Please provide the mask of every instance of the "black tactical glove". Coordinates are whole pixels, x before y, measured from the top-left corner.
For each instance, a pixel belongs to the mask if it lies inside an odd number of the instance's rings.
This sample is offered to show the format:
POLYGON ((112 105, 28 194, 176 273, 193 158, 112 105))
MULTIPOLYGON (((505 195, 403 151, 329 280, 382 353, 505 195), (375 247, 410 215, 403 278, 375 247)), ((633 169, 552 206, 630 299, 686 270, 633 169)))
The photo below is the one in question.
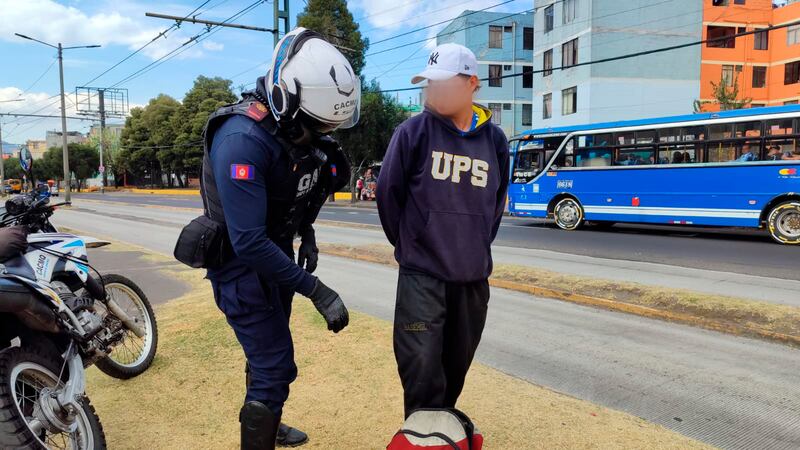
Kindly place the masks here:
POLYGON ((15 227, 0 228, 0 262, 4 261, 20 254, 27 248, 27 231, 24 227, 14 226, 15 227))
POLYGON ((298 259, 297 263, 301 268, 305 268, 307 272, 312 273, 316 270, 318 262, 318 255, 319 251, 316 245, 315 234, 313 229, 309 228, 310 229, 301 235, 301 243, 298 252, 298 259))
POLYGON ((321 280, 317 279, 313 290, 309 297, 316 308, 326 321, 328 325, 328 329, 337 333, 346 327, 349 322, 349 314, 340 296, 334 291, 325 285, 321 280))

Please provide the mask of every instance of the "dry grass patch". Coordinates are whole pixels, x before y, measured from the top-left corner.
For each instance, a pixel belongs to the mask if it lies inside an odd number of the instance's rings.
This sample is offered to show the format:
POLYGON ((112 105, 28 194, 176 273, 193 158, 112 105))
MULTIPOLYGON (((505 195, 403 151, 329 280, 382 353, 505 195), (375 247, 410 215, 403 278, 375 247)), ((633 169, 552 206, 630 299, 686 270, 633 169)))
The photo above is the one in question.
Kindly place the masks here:
MULTIPOLYGON (((89 372, 88 389, 106 430, 110 448, 121 449, 238 449, 238 411, 244 395, 243 354, 200 273, 180 270, 178 276, 192 279, 196 291, 156 309, 161 333, 159 351, 152 369, 136 379, 125 381, 112 379, 91 368, 89 372)), ((292 322, 299 373, 283 418, 310 433, 309 449, 382 449, 401 422, 401 391, 393 357, 390 323, 356 313, 352 315, 351 326, 338 335, 331 334, 307 299, 297 298, 292 322)), ((708 447, 641 419, 563 395, 476 364, 470 374, 460 406, 471 414, 487 438, 486 449, 573 449, 577 448, 688 449, 708 447)))

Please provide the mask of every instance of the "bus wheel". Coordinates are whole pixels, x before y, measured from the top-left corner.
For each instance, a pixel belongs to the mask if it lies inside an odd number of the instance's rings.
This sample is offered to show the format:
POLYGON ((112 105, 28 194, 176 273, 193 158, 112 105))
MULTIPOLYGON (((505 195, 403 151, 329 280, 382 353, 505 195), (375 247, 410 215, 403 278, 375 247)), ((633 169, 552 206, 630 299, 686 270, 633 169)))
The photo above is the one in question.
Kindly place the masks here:
POLYGON ((557 203, 554 209, 554 214, 556 225, 563 230, 574 230, 580 227, 584 220, 584 216, 583 209, 577 200, 568 197, 561 200, 557 203))
POLYGON ((779 204, 771 210, 767 221, 771 237, 779 243, 786 244, 800 244, 800 202, 796 201, 790 201, 779 204))

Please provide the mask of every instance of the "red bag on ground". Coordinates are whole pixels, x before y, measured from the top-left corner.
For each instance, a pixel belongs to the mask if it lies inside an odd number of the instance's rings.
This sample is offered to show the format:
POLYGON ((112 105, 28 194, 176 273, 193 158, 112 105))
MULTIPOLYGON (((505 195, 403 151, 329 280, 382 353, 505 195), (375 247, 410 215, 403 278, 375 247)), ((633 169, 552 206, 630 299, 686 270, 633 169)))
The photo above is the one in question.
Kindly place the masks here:
POLYGON ((473 424, 467 415, 456 409, 417 409, 406 420, 402 428, 394 435, 386 450, 482 450, 483 437, 473 424))

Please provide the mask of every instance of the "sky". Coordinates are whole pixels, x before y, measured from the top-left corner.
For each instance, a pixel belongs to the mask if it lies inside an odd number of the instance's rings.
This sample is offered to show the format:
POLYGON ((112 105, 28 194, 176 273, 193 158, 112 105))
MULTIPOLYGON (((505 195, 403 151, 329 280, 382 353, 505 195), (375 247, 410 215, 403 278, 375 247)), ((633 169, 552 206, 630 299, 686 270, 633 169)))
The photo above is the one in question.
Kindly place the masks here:
MULTIPOLYGON (((120 0, 108 1, 86 0, 0 0, 0 113, 10 112, 60 115, 58 66, 55 49, 13 35, 19 33, 53 44, 62 42, 64 47, 101 44, 101 48, 64 50, 65 90, 67 94, 67 115, 76 116, 77 86, 115 87, 128 89, 130 107, 143 105, 162 92, 181 100, 198 75, 217 76, 232 79, 235 87, 251 88, 254 79, 264 73, 271 58, 273 43, 273 34, 226 28, 205 35, 192 45, 182 45, 206 29, 203 25, 184 23, 177 29, 171 27, 175 22, 144 16, 147 11, 184 17, 200 5, 199 18, 223 21, 253 4, 255 0, 120 0), (106 73, 104 72, 156 37, 165 30, 170 30, 139 52, 106 73), (171 52, 172 56, 135 77, 128 77, 171 52)), ((399 37, 394 36, 454 18, 464 11, 481 9, 504 2, 502 0, 349 0, 349 7, 363 34, 373 42, 390 39, 370 46, 364 73, 367 79, 377 78, 385 90, 410 87, 410 77, 424 66, 430 49, 435 45, 435 34, 448 24, 440 24, 399 37), (369 57, 370 50, 374 52, 428 38, 429 40, 369 57)), ((28 139, 44 139, 47 130, 61 129, 60 119, 43 119, 0 117, 3 141, 20 145, 28 139)), ((272 27, 272 3, 263 2, 231 22, 268 28, 272 27)), ((488 11, 516 13, 532 8, 533 0, 515 0, 488 11)), ((290 0, 291 27, 295 27, 296 17, 305 5, 305 0, 290 0)), ((67 130, 86 132, 92 122, 70 119, 67 130)), ((398 99, 406 104, 415 93, 400 93, 398 99)), ((122 121, 110 118, 109 123, 122 121)))

